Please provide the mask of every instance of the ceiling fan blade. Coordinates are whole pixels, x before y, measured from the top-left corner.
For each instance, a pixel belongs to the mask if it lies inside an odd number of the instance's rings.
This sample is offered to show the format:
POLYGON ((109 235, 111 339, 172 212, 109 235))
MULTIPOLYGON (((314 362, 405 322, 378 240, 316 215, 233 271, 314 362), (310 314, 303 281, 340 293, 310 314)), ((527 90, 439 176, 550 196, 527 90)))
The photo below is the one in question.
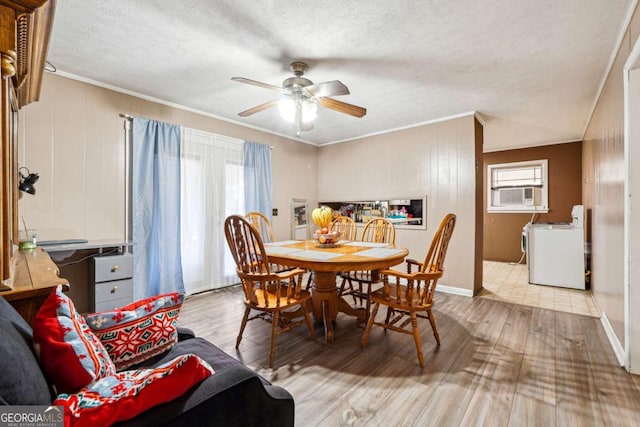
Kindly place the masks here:
POLYGON ((279 101, 279 100, 276 99, 259 105, 254 107, 238 113, 239 116, 246 117, 264 110, 273 106, 276 106, 279 101))
POLYGON ((281 91, 282 89, 283 88, 277 86, 245 78, 241 77, 232 77, 231 80, 239 82, 253 85, 276 91, 281 91))
POLYGON ((361 118, 365 115, 367 110, 365 108, 350 104, 330 98, 321 98, 317 100, 319 101, 320 106, 357 117, 361 118))
POLYGON ((314 96, 318 98, 332 96, 345 95, 350 94, 349 90, 344 84, 337 80, 332 81, 309 85, 304 88, 314 96))

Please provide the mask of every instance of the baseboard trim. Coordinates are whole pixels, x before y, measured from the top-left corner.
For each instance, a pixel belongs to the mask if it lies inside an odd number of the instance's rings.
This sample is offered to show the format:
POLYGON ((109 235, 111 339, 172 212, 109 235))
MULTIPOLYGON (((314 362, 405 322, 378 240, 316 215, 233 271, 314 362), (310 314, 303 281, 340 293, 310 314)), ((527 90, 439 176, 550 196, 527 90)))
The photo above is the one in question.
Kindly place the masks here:
POLYGON ((459 295, 469 297, 473 297, 473 291, 468 289, 461 288, 449 286, 438 284, 436 287, 436 291, 437 291, 450 294, 459 295))
MULTIPOLYGON (((473 297, 473 291, 468 289, 461 288, 444 285, 438 283, 436 286, 436 291, 444 293, 457 295, 469 297, 473 297)), ((400 278, 399 283, 406 285, 407 284, 407 280, 403 278, 400 278)))
POLYGON ((601 313, 600 319, 608 339, 610 343, 618 361, 621 367, 625 367, 625 353, 624 348, 621 344, 614 331, 612 326, 609 321, 605 313, 601 313))

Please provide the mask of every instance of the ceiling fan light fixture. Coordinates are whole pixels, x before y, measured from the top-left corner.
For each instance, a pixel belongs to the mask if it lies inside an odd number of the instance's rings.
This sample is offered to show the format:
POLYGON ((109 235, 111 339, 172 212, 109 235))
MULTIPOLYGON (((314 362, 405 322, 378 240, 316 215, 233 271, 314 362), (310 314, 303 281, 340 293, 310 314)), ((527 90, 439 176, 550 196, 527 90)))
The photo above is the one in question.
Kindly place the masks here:
POLYGON ((294 75, 284 80, 281 87, 242 77, 231 77, 233 81, 265 88, 279 93, 280 97, 240 112, 238 116, 247 117, 277 105, 282 119, 295 125, 297 129, 296 136, 305 131, 313 130, 313 122, 317 116, 318 107, 321 107, 360 118, 366 115, 366 109, 358 106, 334 99, 333 96, 346 95, 350 94, 348 88, 338 80, 328 81, 315 84, 310 80, 303 76, 308 67, 306 63, 300 61, 296 61, 290 64, 290 68, 294 75))
POLYGON ((287 122, 292 123, 295 121, 296 111, 296 100, 291 97, 287 97, 281 99, 278 104, 279 111, 282 118, 287 122))
POLYGON ((318 101, 312 97, 287 97, 280 100, 278 105, 280 114, 283 119, 290 123, 295 123, 298 109, 300 112, 300 120, 304 123, 310 123, 316 118, 318 109, 318 101))
POLYGON ((314 98, 304 98, 301 103, 301 119, 303 123, 309 123, 313 121, 317 117, 318 105, 318 101, 314 98))

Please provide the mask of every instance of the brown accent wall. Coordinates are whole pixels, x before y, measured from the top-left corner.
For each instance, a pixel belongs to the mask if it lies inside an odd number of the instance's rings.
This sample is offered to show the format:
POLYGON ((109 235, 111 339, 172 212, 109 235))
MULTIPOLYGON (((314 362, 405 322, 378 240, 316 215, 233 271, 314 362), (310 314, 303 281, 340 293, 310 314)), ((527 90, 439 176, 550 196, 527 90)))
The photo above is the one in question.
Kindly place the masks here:
POLYGON ((484 260, 508 262, 517 262, 522 257, 520 242, 523 225, 531 221, 532 213, 487 213, 487 165, 493 164, 533 160, 548 159, 549 203, 549 213, 536 214, 535 222, 571 222, 571 210, 574 205, 582 204, 582 142, 568 143, 521 149, 485 153, 483 157, 483 180, 484 184, 483 195, 484 236, 483 243, 484 260))
POLYGON ((481 160, 483 159, 483 152, 484 132, 483 125, 475 118, 474 123, 475 151, 475 234, 475 254, 474 258, 475 262, 474 279, 474 295, 476 295, 482 290, 483 276, 483 265, 482 261, 484 256, 483 252, 484 236, 483 223, 484 219, 482 214, 483 210, 483 167, 481 160))

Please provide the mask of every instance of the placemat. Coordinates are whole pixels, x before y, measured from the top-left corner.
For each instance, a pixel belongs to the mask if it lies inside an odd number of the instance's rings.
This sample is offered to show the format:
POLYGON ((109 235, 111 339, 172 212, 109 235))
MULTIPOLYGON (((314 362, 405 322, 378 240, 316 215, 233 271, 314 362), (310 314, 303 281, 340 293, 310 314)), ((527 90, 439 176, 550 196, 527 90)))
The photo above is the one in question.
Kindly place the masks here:
POLYGON ((339 253, 326 252, 310 250, 306 250, 304 251, 296 252, 295 255, 297 257, 318 260, 327 260, 338 257, 343 256, 343 254, 339 253))
POLYGON ((354 242, 347 243, 344 245, 351 246, 374 247, 386 247, 390 245, 389 243, 366 242, 362 242, 356 241, 354 242))
POLYGON ((274 246, 265 246, 265 251, 266 249, 267 254, 279 254, 283 255, 286 254, 290 254, 299 251, 299 249, 295 248, 286 247, 274 246))
POLYGON ((287 240, 285 241, 279 241, 267 243, 264 244, 265 248, 267 246, 282 246, 294 244, 299 243, 299 241, 295 240, 287 240))
POLYGON ((385 258, 402 253, 402 249, 386 248, 374 248, 354 253, 353 255, 370 257, 371 258, 385 258))

